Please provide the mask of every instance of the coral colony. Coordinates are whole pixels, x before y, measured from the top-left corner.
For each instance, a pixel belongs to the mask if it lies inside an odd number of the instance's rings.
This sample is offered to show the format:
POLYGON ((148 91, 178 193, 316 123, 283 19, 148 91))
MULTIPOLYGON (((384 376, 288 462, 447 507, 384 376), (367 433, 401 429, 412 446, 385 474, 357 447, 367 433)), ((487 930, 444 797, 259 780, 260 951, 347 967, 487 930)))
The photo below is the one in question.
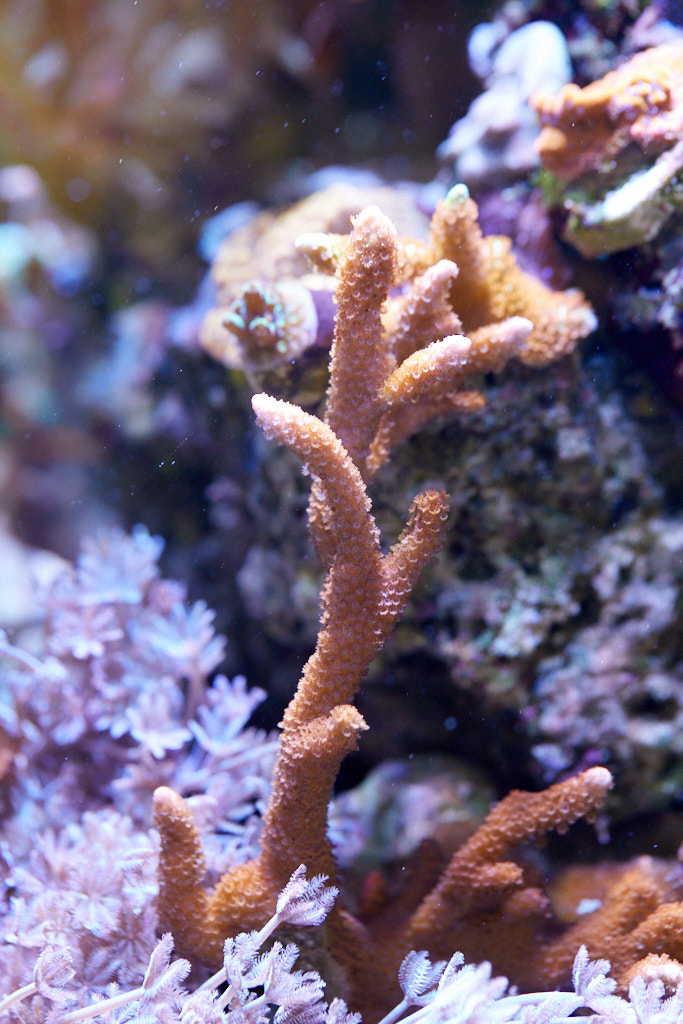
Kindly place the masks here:
POLYGON ((683 43, 679 40, 644 51, 601 79, 581 89, 571 82, 556 95, 538 92, 531 101, 539 115, 543 129, 536 145, 544 165, 565 186, 572 185, 571 211, 564 235, 586 256, 593 256, 631 247, 653 239, 683 202, 679 178, 683 160, 681 133, 683 129, 683 43))
MULTIPOLYGON (((341 763, 369 727, 354 702, 364 679, 407 607, 416 584, 447 536, 450 495, 432 486, 419 491, 393 544, 380 535, 369 491, 402 444, 437 420, 459 420, 487 407, 487 382, 514 361, 537 373, 571 355, 596 326, 595 313, 580 290, 553 290, 519 266, 507 236, 485 234, 466 185, 458 184, 439 201, 427 226, 396 189, 334 186, 295 204, 282 216, 264 214, 226 242, 214 260, 215 301, 199 333, 206 352, 254 386, 251 409, 266 439, 293 452, 311 479, 307 528, 325 575, 320 601, 320 631, 276 734, 248 724, 266 693, 218 673, 227 647, 205 602, 189 603, 185 585, 164 577, 158 564, 164 543, 141 525, 129 533, 111 526, 84 540, 75 564, 63 563, 45 586, 38 617, 17 637, 0 632, 3 687, 0 693, 0 1024, 75 1024, 86 1019, 108 1024, 395 1024, 564 1024, 576 1014, 599 1024, 681 1024, 683 1020, 683 866, 651 857, 569 867, 562 878, 573 912, 566 913, 530 846, 578 822, 599 820, 615 780, 607 767, 591 762, 539 792, 511 790, 448 855, 433 841, 424 841, 403 865, 379 865, 355 889, 339 866, 328 816, 341 763)), ((651 239, 677 211, 681 153, 681 43, 650 49, 591 87, 565 85, 557 98, 538 93, 531 101, 544 126, 537 151, 560 185, 585 188, 585 202, 572 208, 565 235, 586 255, 651 239), (612 190, 596 198, 607 162, 612 190), (659 220, 628 213, 641 201, 659 220)), ((532 120, 524 118, 524 168, 529 168, 532 120)), ((454 132, 449 155, 462 155, 454 132)))
POLYGON ((207 685, 224 652, 205 605, 187 605, 183 588, 159 575, 160 542, 140 528, 131 536, 110 532, 87 542, 76 566, 61 573, 47 594, 43 642, 30 651, 2 639, 11 693, 3 714, 7 806, 1 1015, 23 1021, 267 1021, 346 1022, 364 1020, 562 1021, 579 1009, 614 1021, 678 1020, 682 1012, 683 903, 676 902, 676 872, 647 859, 611 869, 596 909, 568 927, 555 918, 537 876, 512 856, 515 847, 599 812, 613 779, 607 769, 595 766, 540 793, 510 792, 445 864, 424 853, 398 893, 390 894, 379 873, 353 908, 346 903, 327 830, 327 811, 339 765, 367 726, 352 703, 366 670, 404 609, 420 573, 442 544, 449 498, 435 489, 417 494, 403 534, 383 552, 366 487, 400 442, 433 418, 479 407, 486 398, 469 380, 516 357, 538 368, 568 353, 594 325, 593 314, 579 293, 553 293, 519 270, 504 239, 482 237, 475 205, 461 186, 437 206, 427 241, 399 238, 391 221, 375 206, 360 212, 349 236, 309 236, 301 242, 314 260, 336 269, 336 316, 325 419, 262 393, 253 396, 253 410, 267 437, 295 451, 312 480, 308 526, 326 573, 319 638, 283 719, 279 740, 247 728, 247 718, 263 695, 219 676, 207 685), (159 844, 144 819, 152 789, 159 844), (96 793, 107 792, 109 807, 99 805, 96 793))

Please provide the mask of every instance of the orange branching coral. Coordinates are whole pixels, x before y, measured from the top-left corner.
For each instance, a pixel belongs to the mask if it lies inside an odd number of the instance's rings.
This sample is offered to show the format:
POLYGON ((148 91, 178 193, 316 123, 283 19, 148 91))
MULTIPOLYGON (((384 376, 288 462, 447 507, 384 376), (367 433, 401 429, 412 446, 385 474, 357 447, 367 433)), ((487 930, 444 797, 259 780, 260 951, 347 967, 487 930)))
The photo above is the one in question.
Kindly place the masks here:
POLYGON ((462 319, 464 330, 474 343, 485 349, 492 331, 508 317, 526 316, 534 327, 518 357, 528 365, 542 367, 572 352, 579 341, 596 328, 595 318, 582 293, 575 289, 556 293, 521 269, 512 253, 510 240, 503 236, 483 236, 477 220, 477 205, 470 199, 464 186, 456 186, 436 208, 431 225, 431 242, 435 258, 453 259, 457 264, 459 272, 451 287, 450 300, 462 319))
MULTIPOLYGON (((397 968, 410 949, 427 948, 432 956, 448 956, 458 948, 471 960, 487 958, 516 981, 530 987, 540 979, 565 980, 581 940, 571 929, 566 940, 557 946, 551 963, 543 948, 548 929, 548 901, 511 856, 512 847, 556 829, 561 831, 579 818, 596 815, 613 780, 605 768, 594 768, 539 793, 512 792, 495 806, 479 829, 454 856, 435 885, 430 888, 435 865, 427 853, 399 896, 389 900, 380 886, 356 917, 338 905, 318 934, 319 952, 345 998, 371 1021, 397 1001, 397 968)), ((267 886, 277 886, 286 855, 305 852, 314 868, 335 875, 322 821, 317 843, 312 841, 312 824, 304 819, 309 793, 305 792, 320 772, 320 788, 326 787, 329 764, 340 753, 322 729, 316 729, 318 744, 297 752, 308 765, 289 765, 291 793, 282 795, 285 803, 273 813, 269 807, 263 846, 270 852, 225 874, 211 895, 201 885, 204 867, 199 833, 183 800, 165 787, 155 794, 155 813, 162 840, 159 907, 163 927, 173 927, 177 948, 215 965, 220 959, 220 938, 241 929, 260 926, 267 917, 267 886), (281 817, 285 832, 275 836, 268 819, 281 817), (278 851, 278 866, 270 860, 278 851), (282 853, 273 843, 283 842, 282 853)), ((355 716, 338 733, 351 749, 362 718, 351 708, 336 708, 340 722, 353 712, 355 716)), ((286 728, 282 743, 288 743, 286 728)))
MULTIPOLYGON (((524 317, 531 321, 532 329, 517 354, 527 365, 541 367, 573 351, 579 341, 595 328, 595 318, 582 293, 575 289, 556 293, 520 268, 511 250, 510 240, 503 236, 484 236, 478 222, 478 209, 464 185, 458 185, 437 205, 430 224, 428 240, 398 237, 398 259, 394 283, 403 285, 402 294, 390 298, 383 319, 384 326, 391 339, 389 346, 399 361, 425 345, 425 326, 431 314, 432 323, 448 324, 449 333, 465 332, 483 360, 479 370, 500 369, 505 360, 496 362, 491 350, 506 321, 514 317, 524 317), (491 357, 491 365, 483 365, 491 357)), ((343 253, 348 242, 344 237, 308 235, 300 241, 300 247, 321 270, 334 264, 335 254, 343 253)))
MULTIPOLYGON (((291 873, 303 862, 310 872, 335 876, 335 864, 327 832, 327 809, 339 765, 366 725, 352 703, 367 668, 405 607, 419 574, 441 544, 448 503, 443 492, 428 490, 416 496, 407 527, 386 553, 382 553, 366 485, 397 442, 431 417, 484 399, 462 387, 473 373, 499 368, 524 348, 533 323, 500 307, 496 321, 468 338, 459 333, 461 323, 450 305, 459 267, 441 255, 413 276, 392 310, 385 308, 391 289, 418 251, 399 241, 393 223, 373 206, 357 216, 350 237, 337 246, 337 310, 325 421, 285 401, 259 393, 251 403, 265 435, 295 451, 313 480, 309 513, 312 536, 327 568, 318 641, 284 717, 272 793, 264 819, 260 856, 227 872, 211 893, 203 888, 204 863, 199 834, 184 800, 164 787, 155 794, 155 820, 161 834, 159 913, 161 926, 173 931, 180 951, 212 964, 219 961, 224 937, 262 924, 291 873)), ((438 877, 431 858, 423 857, 411 883, 397 899, 386 900, 381 884, 355 917, 340 903, 317 934, 318 954, 324 958, 326 976, 370 1020, 395 1001, 396 972, 403 956, 416 944, 440 954, 459 946, 477 954, 487 911, 505 912, 514 924, 520 956, 529 959, 546 904, 544 896, 508 856, 513 845, 596 813, 612 781, 608 771, 595 767, 540 794, 510 793, 438 877)), ((447 235, 450 209, 441 209, 435 223, 447 235)), ((477 302, 488 313, 486 287, 482 282, 477 302)), ((470 204, 459 192, 447 202, 470 204)), ((463 232, 475 249, 476 231, 463 232)), ((482 279, 486 276, 487 256, 482 256, 482 279)))
POLYGON ((683 983, 683 964, 678 960, 672 958, 665 954, 649 954, 637 962, 622 975, 621 989, 626 990, 634 978, 638 975, 648 984, 655 981, 661 982, 664 986, 665 992, 672 995, 683 983))
MULTIPOLYGON (((633 974, 640 972, 642 966, 652 971, 656 963, 651 957, 667 957, 669 976, 674 970, 683 971, 683 903, 680 899, 683 889, 683 876, 680 867, 645 856, 625 865, 612 865, 607 868, 571 868, 569 881, 560 881, 564 886, 596 901, 599 907, 590 914, 575 915, 575 923, 560 936, 546 944, 537 962, 537 974, 541 984, 556 985, 567 981, 572 955, 581 944, 586 945, 590 955, 609 958, 613 976, 622 989, 626 989, 633 974)), ((665 961, 660 959, 658 963, 661 969, 665 961)))
POLYGON ((573 181, 588 171, 599 170, 629 145, 649 154, 657 154, 672 146, 683 134, 683 43, 676 41, 646 50, 584 89, 570 83, 556 95, 536 94, 531 101, 540 117, 543 129, 536 145, 545 166, 564 181, 573 181))
MULTIPOLYGON (((398 365, 436 339, 465 332, 473 349, 465 361, 469 374, 500 369, 510 355, 510 331, 517 337, 518 356, 528 365, 543 366, 570 352, 595 327, 594 315, 579 290, 555 292, 520 269, 510 248, 510 240, 502 236, 483 236, 478 223, 478 209, 464 186, 456 186, 437 206, 424 238, 400 234, 395 240, 389 298, 382 316, 385 359, 398 365), (518 324, 509 324, 512 317, 526 317, 533 326, 522 346, 518 324), (472 365, 475 348, 481 366, 472 365)), ((350 235, 335 233, 334 220, 343 221, 358 198, 358 190, 334 189, 317 194, 277 219, 267 213, 242 232, 246 241, 253 237, 257 254, 262 252, 264 280, 289 283, 294 277, 317 298, 329 291, 329 275, 346 255, 350 235), (292 248, 292 227, 301 229, 295 252, 292 248), (306 273, 302 264, 306 254, 316 271, 306 273)), ((255 256, 240 256, 240 239, 231 239, 220 252, 213 269, 218 291, 216 308, 207 314, 200 337, 205 348, 227 365, 252 372, 264 366, 262 319, 257 320, 258 331, 245 330, 242 290, 255 287, 245 282, 245 265, 253 272, 255 256)), ((286 367, 317 340, 315 327, 306 319, 303 344, 300 301, 267 314, 272 324, 270 335, 282 348, 271 347, 270 356, 286 367)), ((387 435, 385 444, 391 446, 420 426, 420 416, 409 427, 406 409, 415 402, 407 399, 400 410, 395 408, 381 430, 387 435)), ((478 406, 483 399, 461 394, 457 400, 433 393, 430 400, 440 406, 432 416, 478 406)), ((399 205, 402 223, 421 231, 422 226, 416 214, 411 223, 404 199, 399 205)), ((382 204, 398 205, 397 194, 386 188, 374 190, 382 204)), ((337 317, 337 325, 348 324, 347 335, 355 336, 352 302, 347 317, 337 317)), ((379 441, 370 461, 376 468, 387 456, 379 441)), ((341 288, 336 289, 337 303, 342 302, 341 288)))
MULTIPOLYGON (((334 866, 326 831, 327 807, 340 762, 365 726, 360 715, 350 704, 367 667, 403 609, 421 569, 437 550, 443 531, 448 499, 442 493, 430 490, 416 497, 409 523, 392 548, 383 556, 361 472, 331 425, 287 403, 258 394, 252 404, 266 434, 295 450, 316 482, 320 510, 319 535, 327 550, 329 570, 323 594, 322 627, 314 653, 306 666, 296 694, 286 713, 272 796, 265 819, 260 858, 227 874, 210 897, 201 887, 202 857, 190 817, 180 798, 166 789, 156 795, 156 816, 162 836, 159 907, 161 918, 174 928, 187 949, 208 962, 218 958, 224 936, 261 923, 290 874, 303 861, 313 872, 333 873, 334 866)), ((383 357, 377 333, 380 311, 393 275, 394 229, 389 220, 371 209, 358 219, 354 244, 340 273, 341 292, 354 280, 359 290, 354 300, 363 315, 355 323, 365 339, 370 380, 383 357), (373 271, 359 276, 359 262, 370 257, 373 271)), ((332 386, 342 392, 348 381, 343 372, 344 356, 340 355, 332 375, 332 386)), ((372 402, 360 403, 358 417, 370 424, 373 418, 372 402)), ((345 433, 340 404, 331 399, 331 422, 338 411, 340 433, 345 433)), ((348 400, 361 399, 357 391, 348 400)))

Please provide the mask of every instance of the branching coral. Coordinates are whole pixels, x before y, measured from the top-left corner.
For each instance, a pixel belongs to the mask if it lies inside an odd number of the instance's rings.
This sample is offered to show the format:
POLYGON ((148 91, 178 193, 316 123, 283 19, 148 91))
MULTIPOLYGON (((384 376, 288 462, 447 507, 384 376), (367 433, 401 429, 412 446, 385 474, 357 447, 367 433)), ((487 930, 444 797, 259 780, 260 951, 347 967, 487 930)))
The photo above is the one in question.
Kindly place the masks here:
POLYGON ((676 867, 645 856, 628 865, 618 865, 604 872, 602 888, 588 869, 575 869, 573 878, 566 888, 583 884, 597 896, 598 908, 590 915, 576 915, 575 922, 566 933, 548 944, 541 954, 539 974, 551 984, 561 982, 566 974, 567 958, 573 955, 578 944, 585 944, 589 951, 609 958, 617 981, 624 990, 646 957, 650 971, 654 969, 654 957, 673 958, 679 971, 683 960, 683 879, 680 862, 676 867))
POLYGON ((436 209, 431 225, 431 244, 436 257, 454 259, 460 271, 450 292, 450 301, 462 317, 464 330, 484 342, 488 325, 496 324, 511 316, 526 316, 532 321, 533 329, 519 357, 529 366, 542 367, 572 352, 579 341, 596 327, 595 317, 580 291, 574 290, 554 292, 537 279, 521 270, 510 248, 510 241, 503 236, 483 236, 477 221, 477 207, 464 190, 456 187, 436 209))
MULTIPOLYGON (((205 958, 215 958, 223 937, 248 922, 257 923, 293 868, 303 861, 313 870, 331 872, 334 866, 326 831, 327 806, 342 757, 351 749, 365 722, 349 704, 371 659, 380 648, 404 606, 422 567, 439 546, 447 507, 445 495, 431 490, 417 497, 408 527, 387 554, 382 555, 362 475, 332 427, 292 405, 258 395, 253 406, 268 435, 293 448, 319 483, 311 508, 313 528, 330 569, 323 596, 323 626, 315 651, 305 668, 297 693, 285 716, 273 796, 267 810, 261 856, 222 879, 211 902, 201 887, 202 864, 196 851, 188 814, 170 790, 157 794, 156 813, 162 836, 160 913, 182 929, 181 936, 205 958), (185 872, 179 891, 176 875, 185 872), (184 838, 178 853, 178 835, 184 838)), ((358 280, 363 290, 353 300, 364 317, 370 370, 364 382, 357 372, 360 428, 355 447, 363 447, 362 432, 368 434, 377 418, 371 397, 374 385, 371 364, 385 361, 378 342, 379 314, 394 272, 395 244, 393 225, 376 210, 369 210, 356 224, 355 241, 341 274, 351 300, 350 284, 369 254, 373 255, 371 271, 358 280)), ((342 338, 332 364, 342 368, 332 379, 341 392, 350 382, 350 371, 344 377, 345 342, 342 338)), ((334 421, 335 402, 331 393, 329 418, 334 421)))
MULTIPOLYGON (((578 341, 595 328, 594 316, 579 291, 554 292, 520 269, 510 249, 510 240, 502 236, 484 236, 479 226, 477 207, 464 186, 456 186, 437 206, 427 232, 407 199, 386 189, 373 190, 399 210, 402 224, 414 233, 397 236, 397 264, 387 288, 391 289, 383 318, 385 358, 399 364, 432 341, 464 330, 474 347, 463 363, 469 374, 500 368, 502 362, 495 359, 488 343, 497 351, 508 351, 499 335, 517 328, 504 322, 515 315, 531 319, 534 328, 523 349, 519 338, 520 357, 529 365, 542 366, 573 350, 578 341), (471 362, 479 351, 480 366, 471 362)), ((263 276, 283 288, 296 279, 299 287, 309 288, 320 317, 317 332, 309 319, 302 318, 300 297, 267 313, 271 345, 264 355, 260 319, 257 330, 245 330, 243 308, 254 286, 245 279, 245 265, 256 270, 254 257, 247 264, 238 241, 230 240, 219 253, 212 271, 218 287, 216 308, 208 313, 201 333, 204 348, 231 367, 239 367, 253 376, 268 358, 271 368, 279 358, 283 377, 292 373, 291 364, 306 347, 324 342, 325 328, 321 309, 330 296, 329 274, 336 268, 348 244, 344 223, 361 197, 358 190, 332 189, 315 195, 274 221, 270 215, 259 233, 260 221, 242 233, 263 251, 263 276), (302 263, 304 253, 311 261, 317 273, 306 273, 302 263), (291 251, 291 232, 298 227, 297 253, 291 251)), ((386 414, 404 438, 420 425, 411 421, 412 398, 405 394, 401 407, 386 414)), ((432 400, 441 403, 428 417, 465 407, 474 400, 471 395, 452 402, 433 385, 432 400)), ((344 322, 352 335, 355 321, 350 310, 346 318, 337 316, 337 338, 344 322)), ((405 366, 406 374, 415 371, 415 363, 405 366)))
MULTIPOLYGON (((366 725, 352 702, 364 673, 405 606, 420 571, 439 546, 447 507, 445 495, 431 490, 417 496, 408 525, 387 554, 382 554, 365 486, 397 443, 432 417, 483 402, 480 393, 463 390, 464 381, 474 373, 499 369, 515 354, 541 365, 570 350, 593 318, 577 296, 573 311, 558 308, 543 286, 529 285, 502 244, 486 245, 476 223, 476 208, 463 190, 456 190, 434 215, 430 246, 398 242, 393 224, 374 207, 358 215, 349 238, 308 237, 307 250, 338 264, 337 313, 325 422, 283 401, 257 394, 252 404, 266 435, 295 451, 313 478, 309 515, 312 534, 328 573, 322 597, 322 630, 284 719, 272 795, 264 820, 260 856, 226 873, 211 894, 203 887, 204 863, 197 829, 182 799, 166 787, 155 793, 155 819, 161 835, 159 914, 163 926, 172 928, 180 949, 208 962, 218 962, 224 936, 262 923, 275 896, 298 863, 333 876, 335 867, 326 831, 327 807, 339 765, 366 725), (525 302, 540 313, 544 302, 549 311, 531 349, 523 347, 534 334, 534 324, 518 314, 525 302), (451 302, 467 294, 473 337, 464 338, 451 302), (408 287, 382 312, 393 285, 408 280, 408 287), (506 298, 499 297, 502 272, 506 272, 506 298), (457 254, 463 269, 448 258, 457 254)), ((526 951, 545 901, 516 864, 503 860, 512 845, 596 812, 612 782, 606 769, 595 768, 538 796, 513 793, 497 807, 480 832, 455 857, 436 885, 430 869, 420 871, 398 901, 387 902, 380 891, 357 917, 341 906, 329 918, 317 942, 335 986, 372 1017, 391 1003, 401 956, 420 944, 452 952, 457 937, 475 943, 483 909, 509 907, 528 943, 514 947, 526 951)))

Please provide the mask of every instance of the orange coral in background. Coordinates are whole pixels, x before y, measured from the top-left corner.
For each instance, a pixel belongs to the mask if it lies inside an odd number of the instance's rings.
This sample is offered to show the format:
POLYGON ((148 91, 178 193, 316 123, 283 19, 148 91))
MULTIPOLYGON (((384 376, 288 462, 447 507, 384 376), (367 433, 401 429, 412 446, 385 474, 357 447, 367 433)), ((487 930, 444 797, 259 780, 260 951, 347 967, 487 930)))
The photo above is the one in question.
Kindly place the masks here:
POLYGON ((477 204, 467 196, 466 186, 457 186, 437 206, 431 223, 430 238, 434 259, 451 258, 460 270, 451 287, 450 301, 461 317, 465 333, 474 338, 509 317, 524 316, 532 322, 533 328, 518 356, 527 365, 540 368, 573 352, 579 341, 595 329, 596 321, 591 308, 579 290, 554 291, 521 268, 512 252, 510 239, 504 236, 485 236, 479 226, 477 204))
MULTIPOLYGON (((203 347, 228 367, 241 369, 256 385, 274 388, 281 395, 300 368, 295 364, 305 350, 324 343, 324 327, 301 315, 300 289, 309 288, 320 306, 320 296, 331 295, 331 275, 346 251, 351 216, 369 203, 376 203, 398 224, 397 257, 383 319, 384 332, 397 359, 402 360, 434 338, 464 331, 485 361, 511 317, 525 317, 532 322, 532 330, 518 354, 525 364, 539 368, 568 354, 596 327, 595 316, 580 290, 554 291, 519 267, 507 236, 484 236, 478 221, 478 208, 463 185, 455 186, 437 205, 430 222, 418 211, 412 198, 387 187, 364 189, 338 185, 312 195, 281 214, 263 213, 225 241, 211 269, 216 286, 216 304, 205 317, 200 336, 203 347), (251 321, 243 312, 255 287, 265 298, 251 321), (278 287, 283 301, 268 308, 265 295, 278 287), (285 290, 297 284, 297 301, 285 301, 285 290), (264 348, 263 337, 267 325, 270 344, 264 348), (305 265, 304 253, 314 266, 305 265)), ((430 416, 478 406, 471 393, 456 406, 449 400, 436 412, 432 403, 444 397, 433 395, 430 416)), ((418 426, 391 428, 404 439, 418 426)), ((404 426, 410 413, 401 409, 404 426)), ((489 370, 502 368, 502 364, 485 366, 489 370)))
POLYGON ((678 41, 651 48, 640 53, 599 80, 581 88, 575 84, 568 84, 555 95, 536 93, 530 100, 540 118, 543 129, 537 143, 537 149, 545 166, 565 182, 573 181, 588 171, 598 170, 631 144, 644 153, 656 154, 673 145, 683 134, 683 42, 678 41))

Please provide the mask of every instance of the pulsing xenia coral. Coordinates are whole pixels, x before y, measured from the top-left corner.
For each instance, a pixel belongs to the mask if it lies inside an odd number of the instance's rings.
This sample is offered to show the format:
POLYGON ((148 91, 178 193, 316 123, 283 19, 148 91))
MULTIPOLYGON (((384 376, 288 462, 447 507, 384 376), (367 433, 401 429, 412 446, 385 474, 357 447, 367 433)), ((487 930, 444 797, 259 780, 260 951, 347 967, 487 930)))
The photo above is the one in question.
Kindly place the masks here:
POLYGON ((0 999, 0 1016, 10 1011, 28 1024, 48 1019, 51 1024, 71 1024, 91 1018, 115 1024, 132 1021, 142 1024, 223 1024, 227 1019, 235 1024, 264 1024, 273 1017, 272 1008, 277 1007, 276 1019, 302 1024, 360 1024, 358 1015, 350 1014, 341 1000, 334 998, 329 1005, 322 1000, 325 984, 317 972, 294 969, 300 952, 294 944, 273 943, 263 952, 264 946, 279 926, 305 928, 321 924, 335 900, 336 890, 325 885, 325 878, 307 879, 302 865, 291 877, 276 902, 272 915, 258 932, 242 933, 224 944, 222 968, 191 994, 181 986, 192 968, 186 959, 171 960, 174 937, 165 933, 151 951, 142 982, 134 988, 114 992, 90 1002, 86 989, 74 987, 73 959, 69 950, 52 945, 42 949, 33 971, 33 980, 0 999))
MULTIPOLYGON (((63 775, 95 797, 101 788, 110 786, 118 807, 139 816, 138 801, 160 783, 175 777, 189 793, 216 785, 222 756, 238 753, 234 743, 264 692, 246 689, 243 679, 230 683, 220 676, 210 690, 207 684, 225 655, 225 639, 214 632, 214 613, 201 600, 188 606, 185 585, 162 578, 157 564, 164 543, 139 526, 129 536, 114 528, 85 539, 76 564, 59 575, 45 596, 42 644, 33 651, 2 637, 0 651, 6 657, 2 723, 9 745, 15 749, 16 768, 29 764, 63 775), (85 750, 103 773, 95 777, 82 756, 85 750), (189 761, 178 776, 179 766, 192 746, 189 761)), ((59 788, 59 776, 44 779, 49 790, 59 788)))
MULTIPOLYGON (((306 880, 304 866, 299 867, 280 894, 273 914, 259 931, 241 934, 225 941, 222 967, 192 994, 181 986, 192 968, 187 960, 171 960, 174 940, 165 933, 152 951, 140 985, 84 1005, 81 993, 72 987, 74 973, 68 952, 53 946, 46 947, 37 959, 32 980, 0 1001, 0 1016, 11 1011, 29 1024, 47 1014, 50 1024, 72 1024, 94 1018, 117 1024, 130 1020, 139 1024, 226 1024, 265 1024, 272 1019, 293 1024, 362 1024, 360 1014, 350 1012, 341 998, 324 1001, 325 982, 317 972, 296 970, 300 949, 294 944, 275 941, 262 951, 279 926, 303 928, 318 926, 326 919, 337 893, 322 876, 306 880)), ((521 1021, 527 1024, 563 1024, 578 1011, 591 1024, 608 1021, 621 1024, 679 1024, 683 1016, 683 979, 672 996, 667 996, 663 980, 636 975, 629 987, 627 1000, 614 994, 616 982, 607 976, 611 965, 605 960, 591 962, 583 946, 574 959, 572 975, 573 991, 524 993, 508 992, 508 978, 492 975, 491 963, 465 964, 463 954, 457 951, 448 961, 431 962, 425 951, 412 951, 403 959, 397 974, 402 997, 382 1019, 381 1024, 440 1024, 444 1021, 474 1024, 521 1021)))
POLYGON ((76 565, 65 568, 43 597, 40 629, 0 639, 0 701, 3 754, 0 786, 4 820, 0 845, 0 994, 6 994, 27 981, 45 944, 67 951, 79 982, 92 996, 114 981, 127 986, 140 977, 155 941, 156 844, 149 832, 152 790, 161 783, 171 783, 186 795, 211 836, 210 868, 215 875, 254 852, 260 825, 255 812, 267 796, 275 745, 272 739, 245 724, 264 693, 247 689, 244 679, 211 678, 225 651, 224 639, 214 633, 213 614, 201 601, 189 606, 184 585, 162 578, 157 562, 164 543, 139 526, 130 536, 115 528, 85 540, 76 565))

